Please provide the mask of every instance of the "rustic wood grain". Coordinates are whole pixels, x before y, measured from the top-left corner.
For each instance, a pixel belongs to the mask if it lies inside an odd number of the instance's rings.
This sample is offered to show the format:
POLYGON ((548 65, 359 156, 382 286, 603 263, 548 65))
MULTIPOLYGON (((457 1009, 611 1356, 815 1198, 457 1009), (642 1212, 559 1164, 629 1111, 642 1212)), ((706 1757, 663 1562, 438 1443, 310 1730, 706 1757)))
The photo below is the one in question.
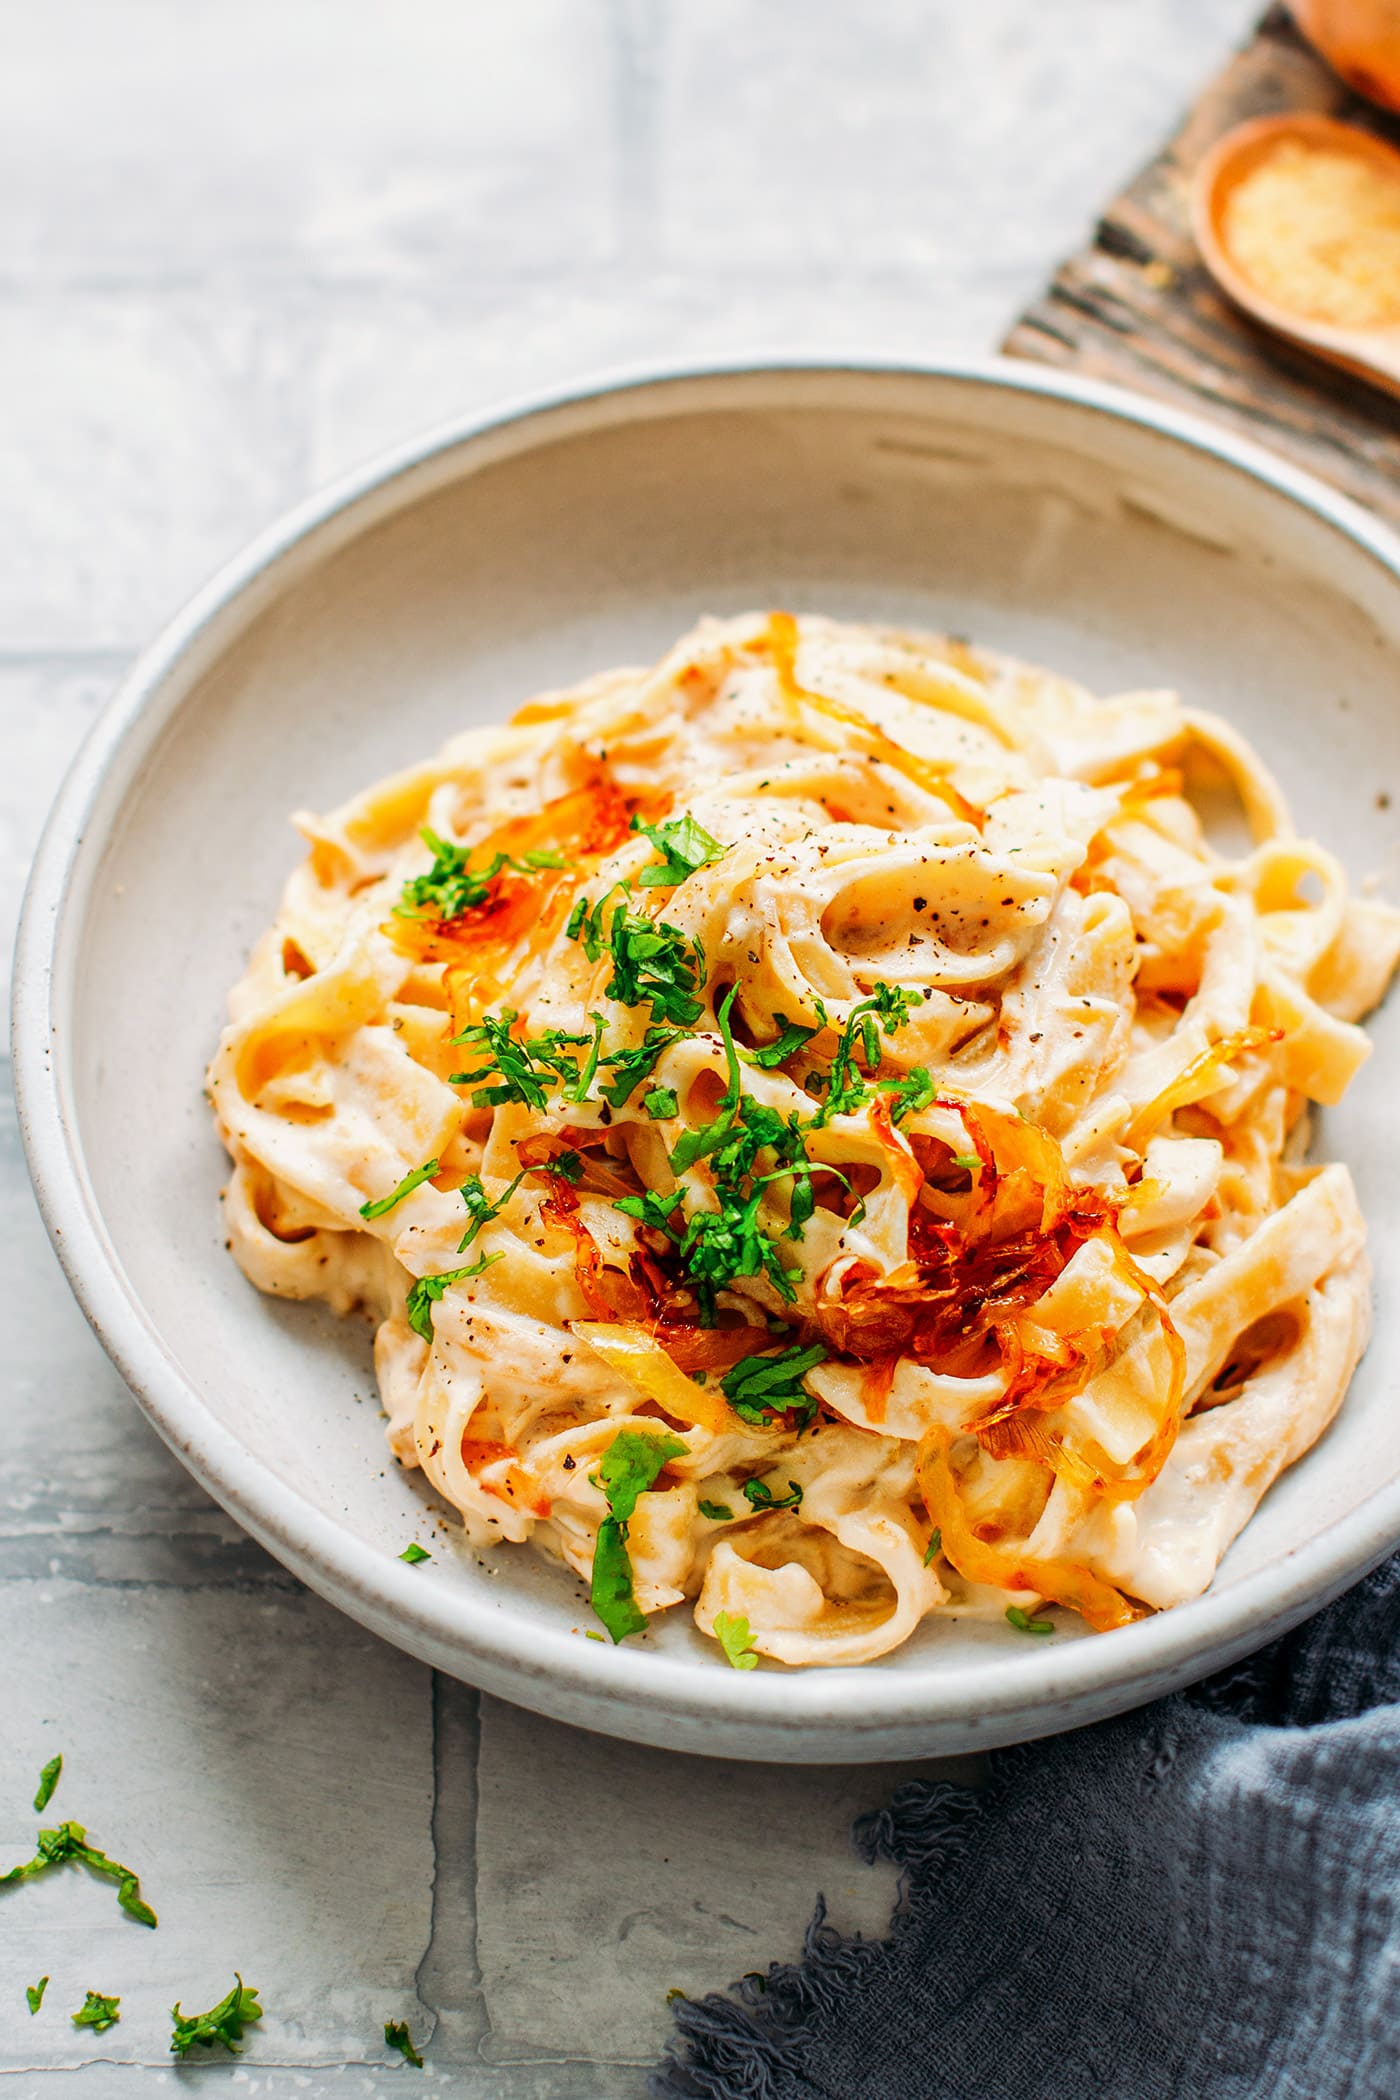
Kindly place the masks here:
POLYGON ((1311 110, 1341 117, 1400 144, 1400 126, 1351 92, 1304 43, 1283 7, 1267 12, 1252 38, 1202 94, 1175 135, 1108 209, 1090 246, 1067 261, 1005 340, 1008 353, 1090 374, 1208 414, 1330 481, 1390 521, 1400 526, 1400 404, 1362 382, 1295 351, 1250 323, 1218 293, 1200 260, 1189 230, 1192 177, 1205 152, 1225 131, 1250 118, 1287 110, 1311 110))

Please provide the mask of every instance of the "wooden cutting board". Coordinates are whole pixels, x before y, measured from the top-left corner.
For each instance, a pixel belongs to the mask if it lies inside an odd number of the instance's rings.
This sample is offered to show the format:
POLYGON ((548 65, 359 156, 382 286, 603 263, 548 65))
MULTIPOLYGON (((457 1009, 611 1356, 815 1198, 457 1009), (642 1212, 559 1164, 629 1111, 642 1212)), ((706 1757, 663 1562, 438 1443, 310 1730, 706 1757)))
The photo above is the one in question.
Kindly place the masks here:
POLYGON ((1293 350, 1249 323, 1218 294, 1200 261, 1189 230, 1191 182, 1196 166, 1215 140, 1245 119, 1287 110, 1314 110, 1341 117, 1400 144, 1400 125, 1352 93, 1305 44, 1282 7, 1272 7, 1248 43, 1204 91, 1173 138, 1108 208, 1089 247, 1068 260, 1006 338, 1007 353, 1083 372, 1209 415, 1337 485, 1393 524, 1400 525, 1400 402, 1293 350))

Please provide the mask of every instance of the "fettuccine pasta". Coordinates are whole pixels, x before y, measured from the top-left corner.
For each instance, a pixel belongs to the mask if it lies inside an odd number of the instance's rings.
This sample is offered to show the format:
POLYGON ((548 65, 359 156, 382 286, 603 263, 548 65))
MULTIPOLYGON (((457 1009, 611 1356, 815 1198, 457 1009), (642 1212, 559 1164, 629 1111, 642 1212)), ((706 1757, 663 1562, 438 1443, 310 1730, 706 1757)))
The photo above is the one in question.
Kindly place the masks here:
POLYGON ((1357 1022, 1381 998, 1400 954, 1400 913, 1352 895, 1333 855, 1296 835, 1277 784, 1236 731, 1158 691, 1099 700, 1066 680, 929 636, 774 614, 704 622, 653 669, 615 671, 538 700, 302 827, 310 849, 234 995, 209 1085, 233 1171, 223 1200, 234 1257, 262 1291, 370 1311, 391 1449, 456 1509, 473 1544, 533 1542, 577 1572, 615 1640, 682 1602, 731 1663, 857 1664, 890 1652, 935 1612, 999 1614, 1032 1631, 1057 1604, 1101 1631, 1199 1594, 1273 1479, 1316 1441, 1339 1405, 1368 1334, 1366 1233, 1346 1166, 1307 1163, 1308 1104, 1337 1102, 1369 1049, 1357 1022), (1229 856, 1208 839, 1199 810, 1231 789, 1253 844, 1229 856))

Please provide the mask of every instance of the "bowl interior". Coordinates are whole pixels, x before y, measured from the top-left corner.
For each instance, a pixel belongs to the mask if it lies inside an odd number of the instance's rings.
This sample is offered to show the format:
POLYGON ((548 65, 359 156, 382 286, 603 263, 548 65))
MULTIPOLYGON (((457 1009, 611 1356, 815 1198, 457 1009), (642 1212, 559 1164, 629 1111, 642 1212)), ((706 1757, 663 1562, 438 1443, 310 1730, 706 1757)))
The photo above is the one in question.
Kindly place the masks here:
MULTIPOLYGON (((365 1326, 258 1297, 224 1253, 217 1202, 224 1164, 199 1087, 231 985, 300 851, 287 812, 324 807, 543 687, 658 653, 699 614, 771 605, 944 627, 1110 688, 1162 683, 1227 716, 1258 744, 1293 797, 1300 824, 1338 852, 1356 879, 1395 871, 1397 824, 1382 798, 1400 790, 1400 584, 1344 531, 1223 459, 1083 403, 970 376, 775 371, 675 381, 564 405, 428 455, 315 528, 213 617, 168 668, 110 758, 76 854, 53 980, 59 1061, 75 1151, 128 1288, 208 1416, 371 1556, 359 1609, 382 1627, 393 1619, 372 1573, 425 1528, 423 1503, 384 1449, 365 1326)), ((1303 1545, 1400 1474, 1400 1321, 1383 1296, 1374 1342, 1336 1426, 1271 1494, 1216 1578, 1218 1595, 1303 1545)), ((527 1552, 441 1554, 430 1575, 462 1619, 461 1645, 434 1652, 469 1676, 472 1618, 505 1613, 522 1646, 591 1621, 577 1585, 527 1552)), ((1400 1004, 1375 1020, 1376 1057, 1318 1131, 1318 1149, 1353 1166, 1382 1278, 1396 1265, 1399 1122, 1391 1094, 1400 1004)), ((933 1624, 877 1671, 903 1680, 932 1747, 950 1691, 974 1712, 979 1672, 1021 1670, 1029 1703, 1055 1662, 1005 1628, 933 1624)), ((812 1720, 816 1756, 841 1751, 829 1681, 786 1676, 787 1713, 812 1720)), ((676 1613, 639 1645, 715 1669, 714 1650, 676 1613)), ((538 1685, 520 1695, 578 1719, 591 1717, 538 1685)), ((197 1447, 199 1429, 165 1415, 164 1433, 197 1447)), ((717 1747, 669 1724, 660 1739, 717 1747)), ((731 1736, 730 1754, 772 1746, 731 1736)))

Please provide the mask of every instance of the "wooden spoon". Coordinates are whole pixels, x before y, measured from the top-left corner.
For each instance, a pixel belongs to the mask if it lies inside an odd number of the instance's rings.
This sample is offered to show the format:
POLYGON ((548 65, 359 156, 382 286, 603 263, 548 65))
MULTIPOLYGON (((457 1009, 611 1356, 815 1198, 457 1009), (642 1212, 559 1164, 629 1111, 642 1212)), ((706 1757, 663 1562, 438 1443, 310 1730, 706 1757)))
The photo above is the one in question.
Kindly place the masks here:
POLYGON ((1299 112, 1253 120, 1231 131, 1212 148, 1198 168, 1193 195, 1193 232, 1207 268, 1226 295, 1255 320, 1287 339, 1393 393, 1400 394, 1400 323, 1348 328, 1315 319, 1275 303, 1243 274, 1226 246, 1223 230, 1225 208, 1235 186, 1285 138, 1305 145, 1343 151, 1374 162, 1400 187, 1400 153, 1369 133, 1316 114, 1299 112))

